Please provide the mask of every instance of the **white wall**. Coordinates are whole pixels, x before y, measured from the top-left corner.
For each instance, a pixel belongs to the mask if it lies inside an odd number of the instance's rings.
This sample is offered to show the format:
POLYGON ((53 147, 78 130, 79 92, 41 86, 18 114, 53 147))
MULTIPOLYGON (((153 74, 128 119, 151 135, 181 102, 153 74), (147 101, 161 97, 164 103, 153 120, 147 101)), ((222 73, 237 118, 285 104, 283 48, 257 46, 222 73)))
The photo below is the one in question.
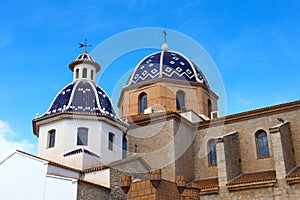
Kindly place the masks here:
POLYGON ((82 163, 84 158, 77 158, 82 154, 67 156, 69 157, 63 157, 63 153, 64 154, 79 148, 84 148, 100 156, 100 160, 98 164, 96 162, 94 166, 100 165, 100 163, 109 163, 113 161, 118 160, 122 158, 122 140, 123 134, 121 130, 111 125, 104 121, 100 121, 91 119, 86 119, 63 119, 41 125, 40 126, 39 135, 38 152, 38 156, 60 163, 77 168, 80 166, 86 166, 82 163), (77 146, 77 128, 84 127, 88 128, 88 146, 77 146), (57 130, 56 131, 55 146, 52 148, 47 148, 48 131, 53 129, 57 130), (108 150, 108 135, 110 131, 115 134, 114 148, 113 151, 108 150))
POLYGON ((79 173, 77 172, 65 169, 49 164, 48 167, 47 173, 50 174, 54 174, 64 176, 70 177, 74 178, 79 179, 79 173))
POLYGON ((45 176, 47 172, 47 164, 40 160, 32 158, 28 156, 18 153, 14 153, 13 155, 0 164, 0 182, 1 194, 0 192, 1 199, 10 200, 8 199, 19 200, 29 199, 32 200, 39 200, 43 199, 45 182, 46 177, 45 176))
POLYGON ((101 185, 105 187, 111 188, 110 187, 110 168, 98 171, 87 173, 85 174, 84 179, 86 181, 101 185))
POLYGON ((122 143, 123 133, 119 129, 115 128, 104 122, 102 126, 102 130, 101 149, 101 161, 106 164, 107 164, 114 161, 122 159, 122 143), (108 149, 108 138, 109 132, 111 132, 115 135, 114 140, 113 150, 112 151, 108 149))
POLYGON ((78 64, 74 67, 73 78, 74 82, 76 80, 90 80, 94 82, 95 82, 96 73, 96 69, 93 65, 85 63, 81 63, 83 64, 78 64), (87 70, 87 78, 82 78, 83 68, 86 68, 87 70), (79 69, 79 78, 76 79, 76 70, 79 69), (94 71, 92 80, 91 77, 91 70, 93 70, 94 71))
POLYGON ((47 175, 45 185, 45 191, 44 200, 76 200, 77 198, 77 180, 73 180, 68 178, 59 177, 57 176, 47 175))
POLYGON ((45 199, 50 200, 76 200, 77 196, 77 179, 64 178, 51 175, 47 175, 48 163, 43 160, 22 153, 16 152, 0 163, 0 185, 1 191, 0 195, 1 199, 8 200, 41 200, 45 199))

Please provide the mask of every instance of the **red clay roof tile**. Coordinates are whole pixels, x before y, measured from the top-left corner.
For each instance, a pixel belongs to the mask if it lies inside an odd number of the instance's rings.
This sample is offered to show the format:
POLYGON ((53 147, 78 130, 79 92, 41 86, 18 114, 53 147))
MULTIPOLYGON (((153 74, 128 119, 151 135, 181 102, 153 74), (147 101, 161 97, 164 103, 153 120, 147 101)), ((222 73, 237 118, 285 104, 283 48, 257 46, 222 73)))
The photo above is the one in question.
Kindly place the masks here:
POLYGON ((235 179, 226 185, 232 185, 248 183, 264 181, 273 180, 277 179, 276 178, 276 174, 275 170, 270 170, 268 171, 264 171, 249 173, 243 174, 239 177, 235 179))
POLYGON ((299 166, 295 168, 287 177, 288 178, 300 177, 300 166, 299 166))
POLYGON ((209 179, 206 179, 194 181, 194 183, 196 183, 198 187, 198 188, 203 189, 218 187, 218 178, 213 178, 209 179))

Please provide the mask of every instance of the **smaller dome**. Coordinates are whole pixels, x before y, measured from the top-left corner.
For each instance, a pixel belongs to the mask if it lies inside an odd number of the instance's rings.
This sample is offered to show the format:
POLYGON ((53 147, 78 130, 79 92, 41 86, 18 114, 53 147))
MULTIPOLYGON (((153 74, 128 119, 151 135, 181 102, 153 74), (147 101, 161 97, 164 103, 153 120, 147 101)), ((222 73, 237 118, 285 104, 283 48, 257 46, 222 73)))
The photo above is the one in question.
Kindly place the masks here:
POLYGON ((98 86, 92 82, 88 81, 78 81, 72 83, 68 85, 59 92, 53 101, 50 107, 46 113, 42 117, 48 116, 52 115, 56 113, 64 112, 64 111, 76 113, 99 114, 103 114, 113 118, 118 118, 118 117, 114 109, 111 101, 107 94, 98 86))
POLYGON ((70 67, 71 71, 74 71, 74 67, 78 64, 85 63, 93 65, 96 69, 96 72, 100 71, 101 67, 100 66, 97 62, 95 62, 92 56, 87 53, 89 52, 85 51, 82 54, 78 55, 78 56, 75 61, 74 61, 69 64, 69 69, 70 67))
POLYGON ((84 51, 83 53, 79 55, 76 59, 76 61, 81 60, 87 60, 94 61, 93 57, 88 54, 87 51, 84 51))

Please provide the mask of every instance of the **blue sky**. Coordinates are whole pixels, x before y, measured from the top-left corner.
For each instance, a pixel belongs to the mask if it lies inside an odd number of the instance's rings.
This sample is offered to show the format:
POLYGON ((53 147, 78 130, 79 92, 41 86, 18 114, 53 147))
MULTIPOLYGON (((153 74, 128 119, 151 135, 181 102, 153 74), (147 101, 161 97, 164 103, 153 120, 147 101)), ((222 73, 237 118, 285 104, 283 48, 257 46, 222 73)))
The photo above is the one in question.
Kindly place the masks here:
MULTIPOLYGON (((299 40, 300 26, 300 1, 285 1, 272 0, 216 1, 201 0, 197 1, 133 1, 74 1, 70 3, 62 1, 16 1, 12 0, 1 5, 0 20, 0 51, 1 55, 0 74, 1 81, 0 88, 0 156, 15 148, 21 149, 34 153, 37 145, 37 138, 33 135, 31 121, 37 113, 42 113, 46 111, 56 94, 66 85, 72 81, 72 74, 67 65, 83 50, 78 49, 78 44, 86 38, 95 47, 114 35, 127 30, 146 27, 159 27, 179 32, 190 37, 201 45, 207 52, 217 67, 223 80, 226 93, 226 114, 230 114, 267 106, 299 99, 300 89, 299 67, 300 59, 300 44, 299 40)), ((132 52, 115 60, 109 67, 99 81, 99 85, 105 89, 109 95, 113 96, 114 90, 111 79, 118 80, 123 73, 128 73, 137 63, 141 59, 154 49, 140 52, 132 52)), ((175 50, 176 44, 169 33, 168 38, 170 49, 175 50)), ((152 40, 151 34, 138 36, 148 41, 152 40)), ((119 47, 117 43, 106 50, 112 52, 119 47)), ((156 36, 153 41, 160 48, 159 40, 156 36)), ((136 41, 126 41, 130 43, 136 41)))

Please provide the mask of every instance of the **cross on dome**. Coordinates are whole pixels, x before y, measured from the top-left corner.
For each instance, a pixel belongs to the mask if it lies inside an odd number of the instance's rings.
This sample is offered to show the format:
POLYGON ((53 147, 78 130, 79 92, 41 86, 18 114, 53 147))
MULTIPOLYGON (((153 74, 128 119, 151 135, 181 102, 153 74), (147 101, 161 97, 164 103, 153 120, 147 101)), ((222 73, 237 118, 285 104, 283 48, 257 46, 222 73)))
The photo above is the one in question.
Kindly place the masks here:
POLYGON ((164 35, 164 42, 162 46, 162 51, 167 52, 168 50, 168 44, 166 42, 166 37, 167 33, 164 29, 163 33, 164 35))
POLYGON ((166 37, 167 33, 164 29, 163 33, 164 35, 164 43, 166 43, 166 37))

